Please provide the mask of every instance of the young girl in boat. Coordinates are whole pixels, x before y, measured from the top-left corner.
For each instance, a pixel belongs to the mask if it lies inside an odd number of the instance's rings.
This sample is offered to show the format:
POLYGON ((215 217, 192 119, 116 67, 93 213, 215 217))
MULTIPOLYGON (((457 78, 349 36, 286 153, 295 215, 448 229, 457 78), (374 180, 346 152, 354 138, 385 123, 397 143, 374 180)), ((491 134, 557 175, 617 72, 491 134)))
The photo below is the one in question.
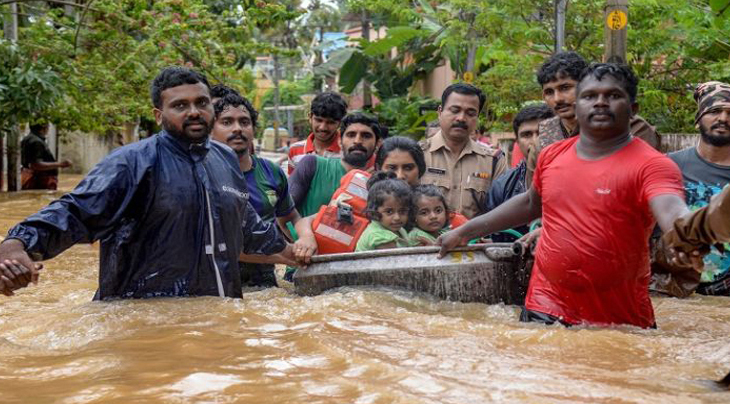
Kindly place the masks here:
POLYGON ((450 229, 447 203, 443 194, 437 186, 430 184, 426 185, 418 185, 413 189, 412 202, 413 209, 411 217, 412 229, 408 234, 408 240, 411 245, 433 245, 440 234, 450 229))
POLYGON ((409 220, 411 205, 411 188, 405 181, 397 179, 394 173, 388 172, 377 172, 367 182, 368 194, 366 213, 371 222, 359 238, 355 251, 368 251, 378 249, 405 247, 409 246, 407 239, 407 233, 404 228, 409 220))

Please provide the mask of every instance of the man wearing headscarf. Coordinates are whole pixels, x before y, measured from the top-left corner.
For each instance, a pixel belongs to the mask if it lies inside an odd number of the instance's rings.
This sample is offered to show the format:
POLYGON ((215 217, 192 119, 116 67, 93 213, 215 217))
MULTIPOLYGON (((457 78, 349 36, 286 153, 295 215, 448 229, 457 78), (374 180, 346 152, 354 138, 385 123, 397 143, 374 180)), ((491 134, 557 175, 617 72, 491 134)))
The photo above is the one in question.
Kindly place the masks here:
MULTIPOLYGON (((694 93, 694 98, 699 106, 694 121, 700 132, 700 139, 697 145, 669 154, 670 158, 679 166, 683 177, 687 206, 693 211, 706 206, 714 195, 720 193, 723 188, 730 183, 730 84, 712 81, 698 85, 694 93)), ((678 296, 687 296, 696 286, 696 291, 701 294, 730 296, 730 249, 726 248, 724 253, 714 247, 704 258, 704 269, 701 274, 691 271, 683 271, 673 267, 662 259, 661 254, 657 254, 653 268, 654 273, 652 289, 678 296)))

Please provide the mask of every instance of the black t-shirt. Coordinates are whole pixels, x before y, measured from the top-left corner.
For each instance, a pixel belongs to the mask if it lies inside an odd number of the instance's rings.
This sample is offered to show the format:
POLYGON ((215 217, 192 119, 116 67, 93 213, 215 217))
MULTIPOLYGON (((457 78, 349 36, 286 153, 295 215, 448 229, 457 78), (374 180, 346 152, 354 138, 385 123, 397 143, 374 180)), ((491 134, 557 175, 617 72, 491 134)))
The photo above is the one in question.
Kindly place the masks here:
MULTIPOLYGON (((719 193, 730 181, 730 166, 722 166, 704 160, 698 153, 694 146, 686 149, 672 153, 668 155, 680 168, 684 182, 686 201, 690 210, 694 211, 708 204, 711 197, 719 193)), ((714 283, 719 283, 730 276, 730 244, 725 244, 726 253, 721 254, 713 248, 712 252, 705 257, 705 269, 701 277, 701 284, 697 291, 701 293, 714 283)), ((730 289, 723 291, 718 290, 712 293, 708 289, 708 294, 730 294, 730 289)), ((727 287, 718 285, 722 290, 727 287)))
MULTIPOLYGON (((44 139, 37 135, 30 132, 21 142, 21 163, 24 168, 31 168, 31 164, 37 162, 55 162, 56 160, 47 145, 44 139)), ((49 175, 58 175, 58 169, 43 171, 44 174, 49 175)))

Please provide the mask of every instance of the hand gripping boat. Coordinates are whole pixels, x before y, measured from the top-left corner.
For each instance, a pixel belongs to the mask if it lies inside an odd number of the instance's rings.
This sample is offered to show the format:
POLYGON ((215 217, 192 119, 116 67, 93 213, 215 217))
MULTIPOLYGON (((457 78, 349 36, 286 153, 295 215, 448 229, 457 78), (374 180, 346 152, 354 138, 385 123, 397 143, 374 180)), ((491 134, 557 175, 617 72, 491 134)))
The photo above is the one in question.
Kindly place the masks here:
POLYGON ((518 248, 506 243, 472 245, 460 248, 439 259, 437 254, 440 248, 435 246, 379 250, 362 252, 312 256, 312 263, 306 270, 298 270, 294 277, 295 291, 301 295, 318 295, 329 289, 346 286, 385 287, 429 294, 444 300, 492 304, 501 303, 519 305, 524 303, 533 258, 518 248))

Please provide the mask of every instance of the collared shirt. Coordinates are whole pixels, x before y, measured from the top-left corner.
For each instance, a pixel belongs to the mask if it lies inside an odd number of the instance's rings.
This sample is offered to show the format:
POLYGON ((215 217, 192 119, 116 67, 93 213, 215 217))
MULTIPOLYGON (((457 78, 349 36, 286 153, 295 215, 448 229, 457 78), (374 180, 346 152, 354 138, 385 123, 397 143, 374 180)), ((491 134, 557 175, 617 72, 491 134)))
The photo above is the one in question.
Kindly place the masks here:
POLYGON ((432 137, 421 142, 427 168, 425 173, 421 180, 422 184, 433 184, 439 186, 447 200, 449 209, 462 214, 468 218, 472 218, 483 212, 487 193, 493 180, 506 171, 507 163, 502 153, 487 146, 471 140, 467 143, 457 159, 453 161, 451 151, 445 143, 443 135, 440 130, 432 137))
POLYGON ((246 180, 249 192, 249 202, 259 215, 263 221, 270 222, 279 217, 284 217, 290 214, 294 207, 294 203, 290 195, 287 178, 281 168, 270 160, 252 155, 252 168, 248 171, 244 172, 244 176, 246 180))
POLYGON ((311 133, 306 139, 296 142, 290 146, 288 157, 288 174, 291 175, 296 166, 303 157, 309 154, 316 154, 328 158, 342 158, 342 152, 340 146, 340 134, 337 132, 330 143, 322 154, 318 154, 314 145, 314 133, 311 133))

